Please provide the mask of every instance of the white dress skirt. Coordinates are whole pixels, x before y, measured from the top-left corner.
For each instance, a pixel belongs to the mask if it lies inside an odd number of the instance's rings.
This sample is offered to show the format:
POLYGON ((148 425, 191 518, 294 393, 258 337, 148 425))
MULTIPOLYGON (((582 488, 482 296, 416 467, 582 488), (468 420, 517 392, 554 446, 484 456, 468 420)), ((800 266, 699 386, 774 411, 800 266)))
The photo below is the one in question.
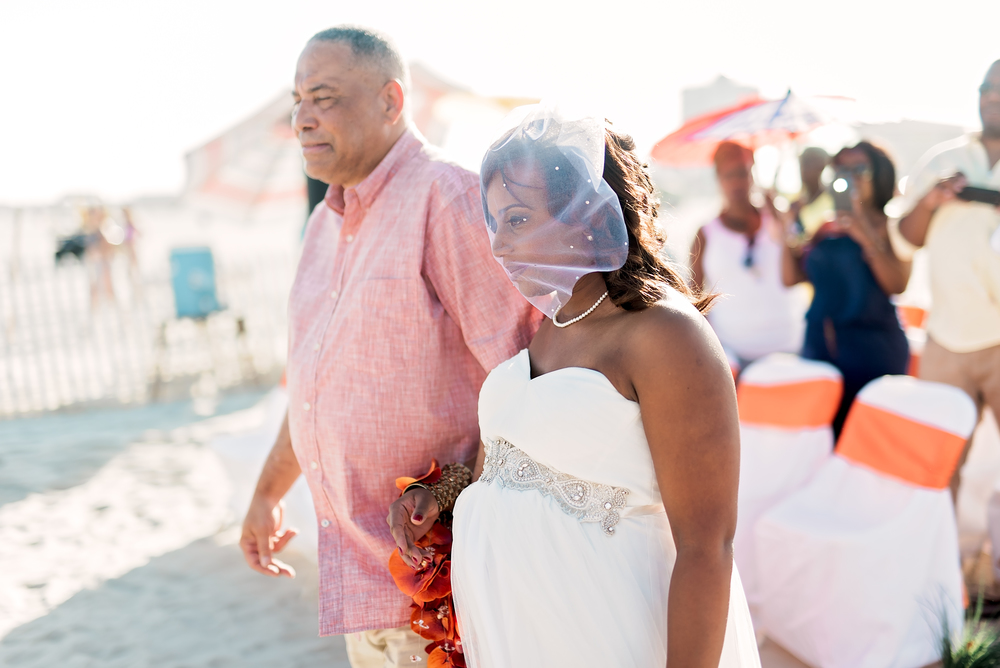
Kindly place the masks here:
MULTIPOLYGON (((479 413, 482 438, 487 445, 487 460, 482 477, 461 494, 455 506, 451 579, 460 632, 467 661, 472 668, 635 667, 663 668, 666 664, 668 590, 676 552, 662 503, 637 403, 625 399, 600 372, 576 367, 563 369, 532 379, 527 349, 491 371, 481 391, 479 413)), ((760 667, 755 638, 739 575, 734 564, 726 635, 720 668, 760 667)))

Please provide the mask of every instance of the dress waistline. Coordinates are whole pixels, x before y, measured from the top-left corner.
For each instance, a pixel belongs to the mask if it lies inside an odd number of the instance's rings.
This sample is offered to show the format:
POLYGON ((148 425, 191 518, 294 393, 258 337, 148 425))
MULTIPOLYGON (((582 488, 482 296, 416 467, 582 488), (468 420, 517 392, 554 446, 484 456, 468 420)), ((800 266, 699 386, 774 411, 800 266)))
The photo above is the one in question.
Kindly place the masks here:
POLYGON ((479 481, 485 484, 496 483, 504 487, 516 490, 534 490, 554 499, 565 513, 576 518, 581 522, 599 522, 605 535, 612 536, 621 518, 657 514, 665 512, 662 504, 625 507, 630 489, 583 480, 558 471, 537 462, 502 437, 495 440, 484 438, 485 454, 484 468, 479 481))

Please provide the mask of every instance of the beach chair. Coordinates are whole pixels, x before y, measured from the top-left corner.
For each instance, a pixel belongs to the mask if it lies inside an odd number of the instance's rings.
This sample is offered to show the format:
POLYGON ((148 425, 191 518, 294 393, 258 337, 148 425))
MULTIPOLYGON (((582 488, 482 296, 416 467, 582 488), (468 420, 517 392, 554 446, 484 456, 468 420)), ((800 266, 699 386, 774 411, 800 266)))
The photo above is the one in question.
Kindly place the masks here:
POLYGON ((925 325, 928 313, 924 308, 913 305, 897 305, 896 309, 898 318, 907 338, 910 351, 910 358, 907 371, 908 375, 918 377, 920 361, 926 345, 927 337, 925 325))
POLYGON ((734 380, 734 382, 737 380, 742 369, 742 365, 739 356, 729 348, 723 345, 723 351, 726 356, 727 362, 734 380))
POLYGON ((836 452, 806 486, 766 512, 756 523, 760 611, 768 637, 813 668, 919 668, 940 659, 943 626, 957 632, 962 623, 962 589, 957 532, 949 482, 977 417, 972 400, 958 388, 902 376, 887 376, 869 383, 859 394, 849 414, 836 452))
POLYGON ((834 445, 831 423, 837 410, 842 392, 842 376, 836 368, 826 363, 802 359, 796 355, 777 353, 765 357, 747 366, 740 378, 737 388, 741 436, 741 456, 737 527, 734 542, 735 561, 738 566, 756 629, 762 629, 756 609, 758 601, 756 564, 757 558, 753 528, 761 514, 804 485, 830 456, 834 445))

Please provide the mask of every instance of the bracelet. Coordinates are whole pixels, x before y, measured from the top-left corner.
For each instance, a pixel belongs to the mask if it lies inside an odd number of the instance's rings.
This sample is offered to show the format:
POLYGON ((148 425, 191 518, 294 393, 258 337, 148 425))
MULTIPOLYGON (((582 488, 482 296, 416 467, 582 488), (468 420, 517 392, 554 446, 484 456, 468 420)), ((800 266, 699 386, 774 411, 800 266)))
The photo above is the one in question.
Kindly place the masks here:
POLYGON ((472 473, 465 465, 458 463, 452 463, 442 467, 440 479, 427 487, 434 496, 438 504, 439 512, 449 512, 453 510, 455 502, 462 491, 471 484, 472 473))
POLYGON ((424 484, 419 482, 415 482, 410 484, 402 491, 403 495, 412 489, 418 488, 426 490, 434 494, 429 485, 424 484))

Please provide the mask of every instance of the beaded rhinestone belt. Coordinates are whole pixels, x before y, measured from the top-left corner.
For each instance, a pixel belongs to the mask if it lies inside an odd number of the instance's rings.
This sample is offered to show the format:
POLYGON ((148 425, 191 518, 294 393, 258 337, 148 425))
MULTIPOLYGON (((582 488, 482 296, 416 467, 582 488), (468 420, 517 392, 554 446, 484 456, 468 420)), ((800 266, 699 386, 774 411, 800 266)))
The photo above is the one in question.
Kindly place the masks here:
POLYGON ((619 522, 630 491, 626 488, 618 487, 581 480, 552 469, 535 461, 503 438, 494 440, 485 439, 485 458, 483 471, 479 481, 485 484, 496 482, 502 486, 516 490, 535 490, 554 499, 565 513, 576 518, 581 522, 599 522, 605 534, 611 537, 615 532, 615 527, 619 522))

